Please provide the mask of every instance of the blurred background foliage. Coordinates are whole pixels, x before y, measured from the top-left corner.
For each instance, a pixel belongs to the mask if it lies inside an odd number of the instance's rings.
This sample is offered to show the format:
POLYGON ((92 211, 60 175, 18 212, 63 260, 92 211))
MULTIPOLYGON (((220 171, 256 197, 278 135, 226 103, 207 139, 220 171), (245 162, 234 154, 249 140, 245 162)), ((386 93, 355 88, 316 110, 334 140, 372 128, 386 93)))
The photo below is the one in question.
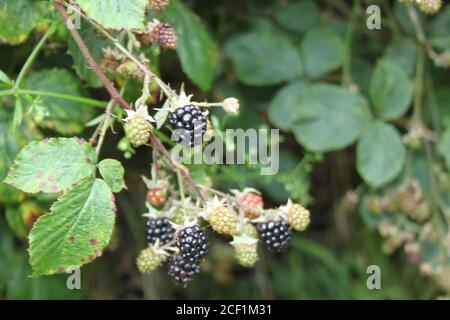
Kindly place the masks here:
MULTIPOLYGON (((276 206, 291 198, 309 207, 312 213, 312 225, 307 232, 294 237, 289 250, 281 256, 265 252, 255 268, 246 270, 234 264, 232 248, 220 239, 213 241, 209 260, 202 265, 203 273, 186 289, 174 286, 163 271, 141 276, 133 263, 137 254, 145 245, 144 235, 145 187, 139 177, 149 173, 150 149, 133 150, 124 139, 121 126, 115 125, 117 134, 110 134, 102 156, 119 159, 125 165, 128 190, 118 196, 118 222, 112 243, 102 258, 82 268, 82 290, 67 290, 65 275, 30 279, 26 237, 34 221, 48 209, 53 197, 27 195, 0 184, 0 299, 137 299, 141 298, 240 299, 430 299, 445 296, 450 288, 448 220, 450 216, 449 170, 450 164, 450 57, 450 5, 446 5, 435 15, 427 16, 416 6, 393 1, 295 0, 249 0, 187 1, 173 0, 168 9, 156 17, 172 24, 178 33, 179 43, 176 53, 146 46, 140 49, 150 61, 152 69, 176 89, 184 83, 186 91, 195 93, 196 100, 219 100, 232 95, 240 99, 241 110, 237 118, 215 109, 211 118, 215 128, 281 128, 280 173, 273 176, 261 176, 256 166, 192 166, 191 171, 197 180, 208 181, 221 189, 255 187, 263 192, 267 207, 276 206), (366 26, 366 7, 376 3, 381 9, 381 30, 369 30, 366 26), (367 290, 368 265, 379 265, 382 275, 382 290, 367 290)), ((79 99, 68 101, 63 95, 106 101, 108 97, 82 58, 61 22, 35 60, 31 74, 24 79, 15 99, 0 91, 0 178, 4 178, 17 152, 29 141, 46 136, 67 135, 90 136, 102 110, 102 103, 79 99)), ((45 1, 23 0, 16 1, 0 0, 0 90, 7 87, 9 79, 15 79, 36 44, 56 16, 53 7, 45 1)), ((87 25, 82 25, 81 32, 95 58, 101 61, 108 43, 87 25)), ((126 84, 125 97, 131 102, 140 96, 141 83, 118 75, 111 75, 118 84, 126 84)), ((155 89, 153 105, 158 107, 155 89)))

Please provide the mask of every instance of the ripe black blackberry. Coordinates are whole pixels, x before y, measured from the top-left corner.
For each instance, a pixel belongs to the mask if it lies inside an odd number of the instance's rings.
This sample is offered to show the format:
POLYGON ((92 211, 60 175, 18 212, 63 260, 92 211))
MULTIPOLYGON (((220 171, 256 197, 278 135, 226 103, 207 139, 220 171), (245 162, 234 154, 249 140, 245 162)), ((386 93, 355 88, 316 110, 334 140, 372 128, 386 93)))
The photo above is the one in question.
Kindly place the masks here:
POLYGON ((202 141, 207 128, 207 121, 206 117, 199 108, 193 105, 187 105, 177 109, 169 115, 169 122, 171 125, 173 130, 177 130, 174 135, 175 141, 180 142, 184 145, 189 146, 195 145, 199 145, 202 141))
POLYGON ((277 221, 269 221, 264 223, 260 223, 257 225, 257 229, 262 240, 262 242, 266 244, 268 248, 276 252, 280 252, 284 251, 287 247, 289 243, 291 236, 292 232, 292 228, 283 220, 279 220, 277 221))
POLYGON ((147 237, 148 243, 152 245, 159 239, 159 244, 164 245, 172 241, 174 236, 175 230, 167 218, 160 218, 156 219, 152 218, 149 218, 146 223, 147 237))
POLYGON ((208 250, 208 242, 203 232, 198 225, 194 225, 194 226, 186 228, 180 231, 177 237, 177 245, 180 250, 181 255, 186 261, 195 262, 199 261, 207 254, 208 250))
POLYGON ((198 263, 189 261, 185 259, 179 255, 174 255, 171 259, 169 266, 169 270, 168 272, 169 276, 177 282, 185 286, 192 281, 193 277, 200 272, 200 267, 198 263))

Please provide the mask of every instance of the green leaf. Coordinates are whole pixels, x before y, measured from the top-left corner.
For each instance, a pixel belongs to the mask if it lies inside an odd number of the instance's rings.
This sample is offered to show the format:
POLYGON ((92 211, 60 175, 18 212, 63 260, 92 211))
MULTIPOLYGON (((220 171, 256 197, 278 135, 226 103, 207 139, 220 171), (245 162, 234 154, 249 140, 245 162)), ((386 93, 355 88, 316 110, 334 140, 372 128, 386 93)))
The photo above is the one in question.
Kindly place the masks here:
POLYGON ((401 173, 405 160, 406 151, 399 134, 393 126, 385 123, 376 121, 371 124, 363 134, 357 144, 357 168, 364 181, 373 187, 381 187, 394 179, 401 173))
POLYGON ((251 32, 245 34, 239 35, 228 41, 225 50, 226 54, 233 62, 238 79, 245 84, 249 85, 258 86, 274 85, 300 77, 302 72, 301 67, 301 61, 299 53, 286 37, 281 34, 270 32, 251 32))
POLYGON ((77 1, 81 8, 85 11, 87 15, 95 20, 104 27, 110 29, 125 29, 129 30, 134 29, 142 29, 144 26, 145 11, 148 0, 94 0, 96 1, 88 0, 77 0, 77 1))
POLYGON ((394 64, 401 67, 409 76, 413 75, 417 56, 417 47, 416 43, 412 40, 408 38, 405 38, 392 42, 386 49, 384 53, 383 60, 388 60, 394 64))
POLYGON ((169 115, 169 107, 170 107, 169 103, 169 99, 168 98, 162 107, 160 111, 159 109, 154 116, 154 118, 156 122, 156 128, 159 129, 165 124, 167 119, 169 115))
MULTIPOLYGON (((62 134, 77 134, 83 131, 85 124, 92 114, 92 109, 79 103, 58 98, 43 96, 41 105, 46 109, 46 117, 38 125, 42 127, 52 129, 62 134)), ((57 69, 55 68, 36 72, 32 74, 24 80, 23 87, 27 89, 48 92, 56 93, 73 96, 85 96, 78 79, 73 76, 70 72, 64 69, 57 69)))
POLYGON ((293 2, 278 6, 275 10, 275 19, 279 25, 291 31, 298 32, 304 32, 316 26, 320 23, 321 13, 317 5, 312 1, 303 1, 299 2, 293 2))
POLYGON ((170 5, 161 15, 162 20, 170 22, 176 31, 178 37, 177 48, 177 52, 179 56, 183 70, 192 81, 204 90, 209 90, 213 83, 216 74, 218 62, 216 45, 212 37, 207 30, 205 26, 197 16, 187 7, 181 1, 173 0, 170 5))
POLYGON ((47 9, 47 5, 45 1, 25 0, 5 0, 0 2, 0 40, 8 43, 14 45, 20 44, 26 40, 29 34, 43 17, 47 9))
MULTIPOLYGON (((10 167, 19 151, 31 141, 40 138, 40 136, 33 125, 28 122, 24 121, 19 128, 13 129, 12 114, 5 109, 0 108, 0 181, 4 179, 6 176, 10 167)), ((2 182, 0 182, 0 202, 4 204, 20 203, 24 199, 25 194, 9 186, 2 182)))
POLYGON ((429 37, 431 42, 441 50, 450 50, 450 6, 447 6, 442 9, 442 12, 439 13, 431 24, 429 31, 430 35, 429 37))
MULTIPOLYGON (((86 81, 89 86, 97 88, 102 87, 102 82, 92 70, 78 46, 71 36, 68 46, 68 50, 74 60, 74 64, 73 66, 79 76, 86 81)), ((91 54, 96 61, 100 63, 104 57, 103 49, 108 47, 109 43, 98 35, 95 29, 89 24, 83 20, 81 22, 81 27, 79 31, 81 37, 84 41, 91 54)))
POLYGON ((86 178, 52 205, 51 212, 41 217, 34 225, 29 237, 30 241, 30 260, 34 276, 48 275, 75 268, 90 262, 102 254, 102 250, 108 245, 114 227, 115 213, 114 197, 108 185, 101 179, 86 178))
POLYGON ((20 151, 8 175, 5 180, 5 182, 25 192, 32 193, 42 192, 49 193, 56 193, 68 189, 75 183, 82 179, 93 175, 97 159, 94 148, 83 140, 75 138, 52 138, 39 141, 33 141, 20 151))
POLYGON ((325 84, 316 84, 308 87, 307 90, 302 90, 297 100, 293 129, 294 134, 297 140, 306 148, 311 151, 322 152, 336 150, 349 146, 359 137, 370 118, 370 112, 368 104, 365 98, 357 93, 353 93, 337 86, 325 84))
POLYGON ((301 94, 308 88, 308 84, 305 82, 294 82, 280 89, 272 100, 269 107, 269 117, 271 121, 276 127, 281 129, 285 131, 291 131, 295 123, 296 118, 299 111, 298 104, 300 100, 301 94))
POLYGON ((450 170, 450 131, 448 128, 443 134, 439 140, 438 147, 438 151, 445 160, 447 166, 450 170))
POLYGON ((98 166, 100 173, 105 181, 113 192, 119 192, 125 187, 124 178, 124 169, 120 162, 116 160, 112 159, 105 159, 100 162, 98 166))
POLYGON ((412 97, 412 87, 405 70, 389 61, 381 60, 378 63, 373 73, 370 86, 370 96, 375 113, 380 117, 387 120, 394 120, 404 115, 407 111, 411 103, 412 97))
POLYGON ((11 85, 11 81, 7 75, 1 70, 0 71, 0 82, 3 83, 10 85, 11 85))
POLYGON ((340 67, 343 61, 344 55, 344 43, 342 38, 334 31, 330 28, 322 27, 320 28, 313 29, 307 32, 301 46, 301 50, 306 74, 312 78, 318 78, 340 67))

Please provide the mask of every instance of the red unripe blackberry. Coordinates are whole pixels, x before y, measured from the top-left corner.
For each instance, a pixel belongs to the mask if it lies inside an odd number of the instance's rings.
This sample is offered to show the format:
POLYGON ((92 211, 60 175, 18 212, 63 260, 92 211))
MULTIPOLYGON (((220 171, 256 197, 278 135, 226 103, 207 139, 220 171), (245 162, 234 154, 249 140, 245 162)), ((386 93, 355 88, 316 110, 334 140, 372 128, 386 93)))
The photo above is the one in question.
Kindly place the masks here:
POLYGON ((161 207, 166 203, 167 199, 166 191, 162 188, 157 187, 155 188, 150 188, 147 193, 147 200, 152 206, 157 208, 161 207))
POLYGON ((187 105, 177 109, 172 113, 170 115, 168 120, 171 125, 173 130, 176 130, 173 137, 176 141, 188 146, 197 145, 201 144, 205 133, 207 128, 207 121, 206 117, 199 108, 193 105, 187 105))
POLYGON ((168 243, 173 240, 174 236, 175 230, 170 222, 167 218, 160 218, 156 219, 152 218, 149 218, 146 223, 147 236, 148 244, 153 245, 159 238, 159 244, 164 245, 168 243))
POLYGON ((186 261, 195 262, 199 261, 207 254, 208 250, 208 242, 203 232, 197 224, 193 226, 184 228, 178 233, 177 238, 177 245, 180 250, 181 255, 186 261))
POLYGON ((166 23, 160 23, 155 26, 151 32, 151 42, 154 44, 162 46, 163 48, 170 49, 175 49, 177 45, 177 35, 175 30, 171 27, 169 23, 165 22, 166 23))
POLYGON ((194 276, 200 272, 200 267, 197 262, 192 262, 185 259, 179 255, 174 255, 170 261, 169 268, 168 272, 169 276, 177 282, 185 286, 191 282, 194 276))
POLYGON ((240 202, 245 206, 243 210, 246 217, 251 218, 256 218, 260 216, 263 210, 264 204, 264 202, 262 196, 258 194, 250 192, 249 192, 242 196, 240 200, 240 202))
POLYGON ((258 223, 257 228, 258 232, 263 243, 271 250, 276 252, 280 252, 284 251, 287 247, 289 243, 291 236, 292 232, 292 228, 283 220, 279 220, 277 221, 270 221, 263 223, 258 223))

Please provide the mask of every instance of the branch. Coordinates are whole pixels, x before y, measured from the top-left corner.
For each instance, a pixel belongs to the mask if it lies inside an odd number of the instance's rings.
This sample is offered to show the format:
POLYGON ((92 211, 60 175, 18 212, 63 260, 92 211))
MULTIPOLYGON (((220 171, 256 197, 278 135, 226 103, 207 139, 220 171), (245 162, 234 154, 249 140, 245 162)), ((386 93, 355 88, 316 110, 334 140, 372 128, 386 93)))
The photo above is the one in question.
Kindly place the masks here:
MULTIPOLYGON (((121 96, 117 90, 112 82, 108 79, 103 71, 92 56, 76 28, 72 27, 68 27, 68 28, 81 51, 83 55, 89 64, 92 69, 104 85, 106 89, 114 100, 119 104, 125 109, 132 110, 132 108, 121 96)), ((61 0, 55 0, 55 5, 58 10, 63 18, 67 25, 71 20, 61 0)))

